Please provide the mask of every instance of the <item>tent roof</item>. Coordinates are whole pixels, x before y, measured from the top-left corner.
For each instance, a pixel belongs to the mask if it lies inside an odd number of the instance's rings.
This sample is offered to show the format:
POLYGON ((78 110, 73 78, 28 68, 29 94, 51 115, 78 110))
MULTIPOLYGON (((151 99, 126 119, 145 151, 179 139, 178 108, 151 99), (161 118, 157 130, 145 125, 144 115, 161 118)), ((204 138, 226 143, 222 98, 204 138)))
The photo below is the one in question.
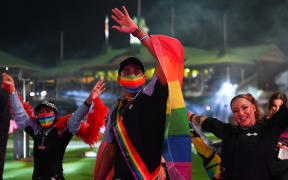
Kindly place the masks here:
POLYGON ((86 70, 106 68, 118 68, 120 62, 124 59, 130 56, 134 56, 138 58, 144 63, 151 63, 155 62, 156 64, 156 60, 153 60, 153 57, 143 45, 138 45, 140 46, 136 46, 129 48, 123 49, 113 50, 109 47, 105 53, 105 54, 95 57, 89 60, 85 65, 81 66, 81 69, 86 70))
MULTIPOLYGON (((281 50, 277 46, 272 44, 273 45, 266 45, 246 47, 237 48, 229 49, 226 53, 222 53, 218 50, 205 50, 194 48, 188 47, 184 47, 185 66, 191 66, 212 65, 227 63, 234 63, 246 65, 251 65, 255 63, 255 61, 270 61, 285 62, 285 57, 281 50)), ((112 48, 108 48, 99 55, 89 59, 69 60, 64 62, 53 68, 47 69, 40 73, 45 76, 62 75, 67 75, 78 72, 83 72, 100 70, 109 69, 117 69, 120 62, 125 58, 130 56, 134 56, 139 58, 145 65, 155 64, 156 62, 153 57, 143 45, 139 45, 124 49, 119 49, 113 50, 112 48)))
POLYGON ((252 46, 247 47, 235 48, 228 49, 225 53, 218 50, 213 50, 207 51, 198 49, 188 48, 184 48, 185 61, 185 65, 189 66, 192 65, 208 65, 215 64, 228 63, 247 64, 245 65, 253 64, 257 61, 276 62, 285 62, 285 56, 281 50, 277 46, 273 44, 268 45, 252 46))
POLYGON ((22 59, 15 56, 9 54, 3 51, 0 51, 0 67, 13 67, 26 69, 30 69, 39 70, 39 67, 33 64, 22 59))

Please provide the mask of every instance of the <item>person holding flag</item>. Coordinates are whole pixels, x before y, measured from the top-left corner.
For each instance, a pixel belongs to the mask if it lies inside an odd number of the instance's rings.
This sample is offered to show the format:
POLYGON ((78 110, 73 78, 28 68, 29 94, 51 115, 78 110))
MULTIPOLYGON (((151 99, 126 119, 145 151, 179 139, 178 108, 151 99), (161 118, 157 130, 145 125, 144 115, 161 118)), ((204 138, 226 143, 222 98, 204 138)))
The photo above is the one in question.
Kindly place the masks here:
POLYGON ((158 61, 153 78, 150 83, 144 86, 146 80, 144 72, 144 67, 141 61, 135 57, 130 57, 121 62, 118 72, 118 83, 122 87, 124 96, 119 98, 110 112, 104 135, 97 158, 95 169, 94 179, 105 179, 107 175, 114 165, 114 179, 143 179, 148 180, 156 179, 159 175, 161 163, 162 154, 166 162, 169 175, 171 179, 191 179, 191 161, 192 157, 191 144, 187 114, 181 90, 183 76, 184 64, 183 48, 178 40, 170 37, 159 35, 150 35, 146 33, 131 19, 125 6, 123 6, 123 12, 116 8, 112 10, 113 13, 112 18, 119 24, 111 27, 123 33, 131 34, 139 39, 148 50, 158 61))

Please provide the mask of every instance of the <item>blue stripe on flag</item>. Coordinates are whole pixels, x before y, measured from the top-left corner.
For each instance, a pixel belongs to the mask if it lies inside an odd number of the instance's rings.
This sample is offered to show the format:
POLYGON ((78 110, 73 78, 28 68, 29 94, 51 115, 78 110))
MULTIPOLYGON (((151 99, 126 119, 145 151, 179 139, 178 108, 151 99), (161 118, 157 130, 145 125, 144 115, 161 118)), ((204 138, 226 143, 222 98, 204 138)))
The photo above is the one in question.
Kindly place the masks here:
POLYGON ((175 135, 171 136, 172 135, 168 136, 168 139, 165 139, 163 144, 164 148, 163 154, 164 158, 167 162, 171 162, 173 158, 174 163, 175 162, 191 162, 192 160, 191 138, 190 135, 175 135), (167 141, 169 142, 169 146, 170 152, 168 152, 168 146, 167 141))

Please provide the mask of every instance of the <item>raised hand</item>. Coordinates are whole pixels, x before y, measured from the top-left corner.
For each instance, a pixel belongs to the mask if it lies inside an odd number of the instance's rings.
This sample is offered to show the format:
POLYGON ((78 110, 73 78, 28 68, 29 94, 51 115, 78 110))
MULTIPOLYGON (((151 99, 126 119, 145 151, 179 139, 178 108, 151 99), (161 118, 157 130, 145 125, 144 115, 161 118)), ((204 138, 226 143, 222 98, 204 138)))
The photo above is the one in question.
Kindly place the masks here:
POLYGON ((132 33, 136 31, 138 27, 136 23, 131 19, 127 10, 125 6, 122 6, 124 13, 117 8, 112 9, 112 11, 114 15, 110 16, 119 24, 119 26, 115 25, 111 27, 114 29, 116 29, 121 32, 126 33, 132 33))
POLYGON ((104 85, 105 85, 104 81, 103 80, 99 80, 93 88, 90 93, 88 98, 86 99, 86 103, 91 104, 92 104, 92 100, 93 100, 99 96, 103 91, 105 91, 104 85))
POLYGON ((12 77, 5 73, 2 73, 3 79, 1 87, 5 89, 8 93, 13 94, 11 93, 15 92, 15 86, 14 81, 12 77))

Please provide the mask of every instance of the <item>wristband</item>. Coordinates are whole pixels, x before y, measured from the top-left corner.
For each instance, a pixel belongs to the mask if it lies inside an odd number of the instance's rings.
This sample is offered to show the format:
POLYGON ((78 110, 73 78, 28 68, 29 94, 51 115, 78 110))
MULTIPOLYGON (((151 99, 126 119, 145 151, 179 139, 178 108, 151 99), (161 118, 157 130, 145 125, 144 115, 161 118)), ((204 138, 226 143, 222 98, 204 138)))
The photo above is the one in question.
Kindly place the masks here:
POLYGON ((145 32, 138 26, 138 28, 131 34, 135 37, 136 37, 141 40, 144 36, 145 38, 143 39, 147 38, 145 36, 148 34, 145 32))
POLYGON ((145 39, 150 35, 148 34, 147 34, 141 38, 140 41, 141 41, 145 39))
POLYGON ((192 118, 198 114, 194 114, 194 113, 190 115, 189 120, 192 121, 192 118))
POLYGON ((201 120, 201 116, 196 116, 195 119, 196 122, 200 124, 201 120))

